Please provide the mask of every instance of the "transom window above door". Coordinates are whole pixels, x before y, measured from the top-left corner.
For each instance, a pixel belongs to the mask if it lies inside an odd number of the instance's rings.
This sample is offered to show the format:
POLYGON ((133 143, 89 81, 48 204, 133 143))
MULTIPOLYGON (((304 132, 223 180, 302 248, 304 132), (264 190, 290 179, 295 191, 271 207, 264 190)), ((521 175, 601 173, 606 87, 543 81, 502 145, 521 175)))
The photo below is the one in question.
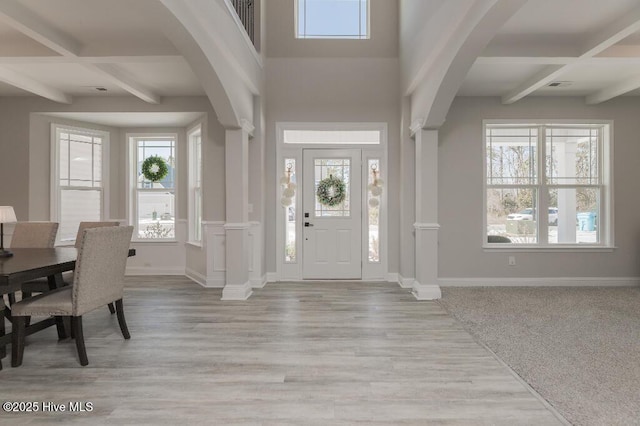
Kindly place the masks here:
POLYGON ((343 39, 369 39, 369 0, 296 0, 296 38, 320 38, 343 39))

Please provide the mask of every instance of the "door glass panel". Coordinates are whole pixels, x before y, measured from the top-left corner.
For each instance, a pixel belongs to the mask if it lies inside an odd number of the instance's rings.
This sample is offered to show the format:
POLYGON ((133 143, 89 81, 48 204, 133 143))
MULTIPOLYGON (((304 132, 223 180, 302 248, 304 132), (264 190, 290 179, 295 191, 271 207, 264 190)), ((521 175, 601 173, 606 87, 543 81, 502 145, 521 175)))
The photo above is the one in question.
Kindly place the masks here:
MULTIPOLYGON (((350 217, 350 182, 351 162, 350 158, 326 159, 315 158, 314 161, 314 181, 315 203, 315 217, 350 217), (321 203, 318 196, 318 187, 323 180, 332 177, 341 180, 344 184, 344 191, 345 197, 341 202, 333 206, 321 203)), ((335 186, 331 186, 328 190, 329 197, 337 195, 335 186)))
POLYGON ((368 192, 369 196, 367 204, 368 210, 368 234, 369 248, 368 261, 371 263, 380 263, 380 235, 379 231, 380 213, 380 204, 382 185, 379 180, 381 178, 380 173, 380 159, 368 159, 368 166, 369 171, 368 176, 368 192))
POLYGON ((297 190, 296 163, 296 158, 285 158, 284 165, 286 179, 282 186, 284 196, 286 191, 288 190, 287 195, 292 195, 289 197, 291 201, 289 205, 284 207, 285 209, 285 263, 295 263, 297 259, 296 252, 296 195, 297 190))

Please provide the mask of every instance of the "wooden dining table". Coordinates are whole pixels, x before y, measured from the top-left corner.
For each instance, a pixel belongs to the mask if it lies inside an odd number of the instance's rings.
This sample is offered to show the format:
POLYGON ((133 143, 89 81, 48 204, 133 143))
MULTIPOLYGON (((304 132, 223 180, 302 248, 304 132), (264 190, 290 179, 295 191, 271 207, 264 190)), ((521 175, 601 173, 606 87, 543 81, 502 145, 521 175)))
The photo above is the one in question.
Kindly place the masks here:
MULTIPOLYGON (((64 286, 62 276, 63 272, 74 270, 77 256, 77 249, 73 247, 58 247, 56 248, 19 248, 11 249, 14 255, 7 258, 0 258, 0 295, 13 293, 20 291, 22 283, 47 276, 50 290, 64 286)), ((53 325, 57 326, 58 336, 63 339, 66 335, 64 324, 60 318, 49 317, 38 322, 32 323, 25 329, 25 335, 30 335, 53 325)), ((6 353, 5 346, 11 342, 11 332, 0 337, 0 357, 4 357, 6 353)), ((5 310, 5 316, 11 321, 10 305, 5 310)), ((128 256, 135 256, 135 249, 130 249, 128 256)))

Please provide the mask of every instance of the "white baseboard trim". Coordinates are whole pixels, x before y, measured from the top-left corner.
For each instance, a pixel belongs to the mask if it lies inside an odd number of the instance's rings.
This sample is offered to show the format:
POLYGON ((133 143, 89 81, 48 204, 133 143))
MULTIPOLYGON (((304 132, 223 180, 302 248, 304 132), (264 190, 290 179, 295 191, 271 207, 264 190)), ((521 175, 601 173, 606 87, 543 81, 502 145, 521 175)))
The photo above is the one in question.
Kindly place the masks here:
POLYGON ((186 268, 185 272, 185 276, 203 287, 206 287, 206 277, 203 275, 189 268, 186 268))
POLYGON ((246 283, 239 285, 231 285, 227 284, 223 289, 222 297, 221 300, 226 301, 239 301, 246 300, 250 297, 252 293, 252 289, 250 281, 247 281, 246 283))
POLYGON ((398 275, 398 279, 397 282, 400 286, 402 288, 408 289, 412 289, 415 278, 409 277, 411 278, 406 278, 401 275, 398 275))
POLYGON ((269 283, 271 283, 279 281, 278 278, 278 274, 275 272, 267 272, 266 275, 266 281, 269 283))
POLYGON ((432 285, 425 284, 421 284, 414 279, 412 289, 412 293, 417 300, 436 300, 442 298, 440 287, 436 284, 430 284, 432 285))
POLYGON ((392 283, 399 283, 399 274, 397 273, 387 273, 387 277, 386 281, 392 283))
POLYGON ((185 275, 190 279, 205 288, 223 288, 225 284, 224 280, 219 278, 208 278, 201 274, 189 268, 186 268, 185 275))
POLYGON ((266 285, 267 281, 266 275, 264 275, 260 278, 256 278, 250 279, 252 289, 253 288, 262 288, 266 285))
POLYGON ((629 287, 640 286, 640 277, 559 277, 537 278, 439 278, 438 283, 443 287, 499 287, 503 286, 516 287, 558 287, 562 286, 569 287, 629 287))
POLYGON ((155 267, 127 267, 125 273, 126 276, 139 276, 158 275, 181 276, 185 276, 185 269, 178 267, 161 268, 155 267))

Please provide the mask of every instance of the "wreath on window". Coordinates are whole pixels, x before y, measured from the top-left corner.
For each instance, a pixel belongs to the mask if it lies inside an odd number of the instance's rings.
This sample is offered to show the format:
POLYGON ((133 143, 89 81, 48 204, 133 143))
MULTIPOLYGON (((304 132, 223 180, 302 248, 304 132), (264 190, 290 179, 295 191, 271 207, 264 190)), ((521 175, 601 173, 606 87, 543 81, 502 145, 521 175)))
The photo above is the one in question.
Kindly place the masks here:
POLYGON ((346 195, 346 190, 344 181, 331 175, 327 178, 321 180, 318 186, 316 194, 319 202, 326 206, 333 207, 343 202, 346 195))
POLYGON ((161 180, 167 176, 168 172, 168 167, 166 161, 161 157, 156 155, 146 158, 142 164, 142 173, 145 178, 146 179, 152 182, 157 182, 161 180))

